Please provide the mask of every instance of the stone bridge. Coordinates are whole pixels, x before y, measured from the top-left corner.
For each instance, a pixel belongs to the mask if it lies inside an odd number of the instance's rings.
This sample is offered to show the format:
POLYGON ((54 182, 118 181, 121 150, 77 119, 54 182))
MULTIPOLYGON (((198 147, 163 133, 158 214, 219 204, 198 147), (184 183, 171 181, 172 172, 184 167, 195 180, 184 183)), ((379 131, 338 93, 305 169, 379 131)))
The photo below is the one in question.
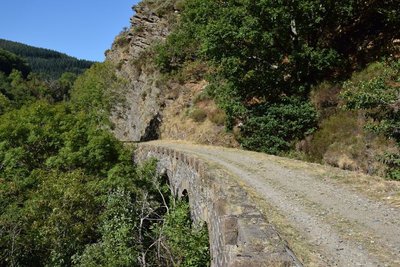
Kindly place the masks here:
POLYGON ((209 230, 210 250, 212 259, 211 266, 257 267, 262 266, 298 266, 302 265, 295 259, 293 254, 286 244, 280 237, 274 227, 268 223, 264 217, 252 202, 247 194, 229 174, 207 162, 191 154, 170 148, 147 144, 141 144, 135 153, 135 161, 139 163, 150 158, 156 158, 158 162, 158 173, 167 175, 174 194, 179 197, 188 194, 192 217, 195 222, 206 222, 209 230))
POLYGON ((252 267, 273 266, 400 266, 400 185, 394 182, 379 180, 374 184, 373 177, 365 177, 325 166, 286 159, 253 152, 217 147, 196 145, 171 141, 156 141, 139 144, 135 154, 135 161, 139 163, 150 158, 156 158, 158 162, 158 173, 168 176, 171 188, 176 196, 188 195, 192 218, 196 222, 206 222, 208 226, 212 266, 252 267), (368 186, 361 190, 356 189, 362 179, 368 182, 368 186), (365 188, 374 188, 377 184, 381 190, 366 192, 365 188), (386 187, 382 192, 382 185, 386 187))

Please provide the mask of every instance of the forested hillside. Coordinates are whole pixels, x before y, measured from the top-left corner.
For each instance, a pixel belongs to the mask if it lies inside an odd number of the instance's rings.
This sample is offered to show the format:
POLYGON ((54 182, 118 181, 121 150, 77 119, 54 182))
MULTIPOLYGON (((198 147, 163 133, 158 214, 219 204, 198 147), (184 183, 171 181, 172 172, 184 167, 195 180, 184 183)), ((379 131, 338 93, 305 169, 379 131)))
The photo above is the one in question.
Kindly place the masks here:
POLYGON ((34 73, 27 74, 24 60, 9 52, 0 50, 1 69, 0 78, 0 266, 177 266, 208 266, 210 262, 208 248, 208 233, 206 227, 193 227, 190 217, 188 203, 172 197, 166 181, 157 176, 154 161, 141 166, 134 166, 131 158, 132 149, 123 146, 111 133, 108 119, 112 100, 116 101, 113 92, 123 81, 114 75, 115 66, 107 63, 95 64, 77 79, 75 74, 65 73, 57 80, 50 83, 34 73))
POLYGON ((59 52, 43 48, 39 48, 16 42, 0 39, 0 49, 3 49, 13 53, 27 60, 33 72, 44 74, 48 77, 57 79, 65 72, 69 72, 77 74, 81 74, 94 63, 90 61, 77 59, 75 58, 59 52))
POLYGON ((183 80, 193 79, 193 74, 200 78, 205 77, 209 84, 203 97, 213 98, 226 115, 225 123, 227 130, 233 131, 244 148, 276 154, 298 157, 302 159, 328 163, 347 169, 364 171, 373 174, 386 174, 395 179, 400 179, 399 92, 400 88, 399 49, 400 2, 392 0, 378 1, 319 1, 313 0, 291 1, 259 1, 237 0, 232 1, 189 0, 185 1, 144 1, 154 6, 162 16, 168 16, 176 23, 174 29, 165 42, 153 47, 155 63, 168 79, 183 80))
POLYGON ((0 49, 0 115, 7 111, 32 103, 39 99, 48 101, 52 103, 69 99, 70 90, 77 76, 76 74, 68 72, 63 73, 58 80, 45 78, 40 74, 32 72, 30 67, 24 59, 10 52, 0 49))

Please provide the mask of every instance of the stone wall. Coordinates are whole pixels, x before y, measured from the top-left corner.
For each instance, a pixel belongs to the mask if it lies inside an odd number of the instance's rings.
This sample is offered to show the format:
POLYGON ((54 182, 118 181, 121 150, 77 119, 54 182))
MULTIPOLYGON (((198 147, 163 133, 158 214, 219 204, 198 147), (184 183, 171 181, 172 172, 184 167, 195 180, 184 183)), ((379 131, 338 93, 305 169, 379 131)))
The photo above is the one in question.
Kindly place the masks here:
POLYGON ((230 174, 219 168, 194 156, 172 149, 144 144, 140 144, 135 153, 135 162, 139 163, 151 158, 156 158, 158 162, 158 173, 167 175, 173 192, 177 196, 181 196, 184 192, 188 194, 192 217, 195 222, 206 222, 209 230, 210 248, 212 259, 211 266, 257 267, 264 266, 299 266, 298 262, 294 257, 292 253, 271 224, 269 224, 252 202, 248 195, 232 178, 230 174))

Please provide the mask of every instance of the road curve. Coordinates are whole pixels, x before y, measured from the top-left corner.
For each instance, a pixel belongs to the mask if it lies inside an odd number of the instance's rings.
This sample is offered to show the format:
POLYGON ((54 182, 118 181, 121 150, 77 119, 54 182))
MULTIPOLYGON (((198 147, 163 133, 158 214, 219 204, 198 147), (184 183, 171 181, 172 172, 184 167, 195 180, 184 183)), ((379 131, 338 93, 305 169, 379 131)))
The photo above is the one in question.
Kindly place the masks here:
MULTIPOLYGON (((301 254, 305 265, 324 266, 400 266, 400 208, 372 199, 361 193, 353 190, 348 186, 336 183, 305 168, 295 168, 283 163, 280 158, 258 153, 240 150, 170 141, 153 141, 151 145, 171 148, 195 156, 228 172, 253 196, 255 201, 271 223, 275 224, 288 243, 293 245, 295 253, 301 254)), ((318 165, 309 165, 318 169, 318 165)))

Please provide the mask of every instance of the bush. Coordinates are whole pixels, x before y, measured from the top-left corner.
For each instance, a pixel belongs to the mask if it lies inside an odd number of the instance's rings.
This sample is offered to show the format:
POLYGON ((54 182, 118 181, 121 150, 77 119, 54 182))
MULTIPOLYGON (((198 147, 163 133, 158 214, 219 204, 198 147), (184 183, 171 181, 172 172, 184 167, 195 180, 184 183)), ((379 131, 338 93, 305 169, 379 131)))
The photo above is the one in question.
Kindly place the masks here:
MULTIPOLYGON (((399 98, 400 92, 400 60, 386 63, 376 63, 367 68, 367 75, 361 73, 355 76, 352 81, 345 84, 345 89, 341 95, 345 103, 345 108, 352 110, 365 110, 367 116, 372 121, 366 125, 366 129, 375 133, 382 134, 388 138, 394 140, 400 149, 400 102, 399 98), (369 76, 372 71, 373 76, 369 76)), ((389 169, 388 176, 394 179, 399 179, 398 171, 400 168, 400 163, 398 154, 388 154, 382 157, 382 161, 388 165, 389 169)))
POLYGON ((172 207, 165 217, 163 225, 155 229, 155 232, 163 238, 161 242, 165 242, 165 246, 162 246, 165 258, 168 254, 172 258, 175 266, 189 267, 210 266, 209 242, 208 241, 208 230, 206 225, 193 225, 190 216, 189 203, 183 200, 179 200, 175 201, 171 201, 172 207))
POLYGON ((175 10, 178 10, 182 9, 183 4, 184 0, 144 0, 143 2, 138 5, 145 5, 151 9, 157 16, 162 17, 169 16, 173 16, 175 10))
POLYGON ((124 97, 121 92, 125 86, 125 81, 122 79, 117 77, 115 73, 115 66, 108 62, 104 63, 97 63, 95 64, 83 74, 77 78, 71 91, 71 102, 75 107, 75 108, 86 112, 98 118, 95 118, 103 123, 108 122, 108 119, 111 112, 116 103, 123 103, 124 97))
POLYGON ((326 82, 324 82, 312 87, 312 88, 310 97, 311 101, 318 112, 318 120, 321 121, 335 114, 337 110, 340 100, 339 95, 342 88, 339 85, 326 82))
MULTIPOLYGON (((308 149, 309 155, 313 160, 318 161, 322 161, 325 154, 332 145, 342 144, 338 151, 335 151, 339 154, 343 154, 346 149, 354 143, 356 137, 362 134, 363 130, 362 128, 360 129, 357 116, 357 113, 351 112, 346 112, 342 111, 325 120, 320 124, 319 129, 314 135, 311 143, 308 149)), ((358 151, 359 153, 362 151, 358 151)))
POLYGON ((126 33, 122 33, 124 34, 118 36, 114 42, 118 47, 124 47, 128 45, 129 44, 129 40, 127 36, 126 37, 126 33))
POLYGON ((216 109, 216 110, 210 112, 208 115, 209 120, 217 125, 222 126, 225 124, 226 119, 226 115, 224 111, 220 109, 216 109))
POLYGON ((192 119, 196 122, 202 122, 207 118, 207 114, 203 109, 197 108, 195 108, 189 111, 189 117, 192 119))
POLYGON ((282 151, 286 151, 290 149, 293 141, 301 139, 310 134, 315 130, 316 124, 316 114, 314 109, 310 103, 290 99, 285 102, 276 104, 264 104, 260 106, 249 115, 242 128, 242 139, 240 140, 244 148, 273 154, 277 154, 282 151))

